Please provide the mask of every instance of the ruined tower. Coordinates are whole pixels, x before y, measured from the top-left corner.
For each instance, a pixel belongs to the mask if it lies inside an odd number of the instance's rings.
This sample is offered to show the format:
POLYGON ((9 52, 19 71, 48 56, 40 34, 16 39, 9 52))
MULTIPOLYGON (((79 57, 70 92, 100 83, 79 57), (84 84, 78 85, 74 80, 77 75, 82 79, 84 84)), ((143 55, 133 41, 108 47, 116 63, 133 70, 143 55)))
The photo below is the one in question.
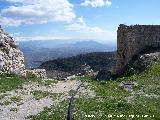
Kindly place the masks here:
POLYGON ((25 71, 24 58, 23 54, 18 47, 12 37, 8 36, 10 35, 6 33, 1 27, 0 25, 0 74, 1 72, 3 73, 7 73, 11 74, 11 73, 15 74, 22 75, 24 76, 26 73, 25 71))
POLYGON ((144 49, 147 47, 151 47, 155 48, 160 47, 160 25, 139 25, 129 26, 122 24, 120 24, 117 31, 117 64, 114 70, 115 71, 119 71, 127 64, 132 60, 133 56, 138 54, 144 49))

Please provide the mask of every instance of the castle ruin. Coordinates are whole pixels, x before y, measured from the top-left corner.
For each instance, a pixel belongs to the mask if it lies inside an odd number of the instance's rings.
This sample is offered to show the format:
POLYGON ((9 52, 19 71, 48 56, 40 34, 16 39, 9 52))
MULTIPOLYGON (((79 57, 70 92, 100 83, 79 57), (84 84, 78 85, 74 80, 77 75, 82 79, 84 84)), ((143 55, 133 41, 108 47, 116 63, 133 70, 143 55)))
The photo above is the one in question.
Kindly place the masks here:
POLYGON ((125 66, 133 59, 133 56, 138 55, 141 51, 147 47, 151 47, 156 48, 160 47, 160 25, 137 25, 129 26, 122 24, 120 24, 117 31, 117 64, 114 70, 115 71, 121 71, 124 67, 125 66))
POLYGON ((24 57, 23 53, 19 48, 16 43, 10 35, 9 37, 9 34, 4 31, 1 27, 1 24, 0 27, 0 74, 4 73, 11 74, 15 74, 19 75, 26 76, 26 72, 30 72, 31 73, 37 77, 44 78, 46 78, 46 71, 43 69, 26 70, 24 62, 24 57))
POLYGON ((25 73, 24 57, 23 53, 21 52, 19 48, 16 44, 16 43, 11 36, 4 31, 1 27, 0 25, 0 73, 4 72, 2 73, 16 74, 25 76, 26 72, 25 73))

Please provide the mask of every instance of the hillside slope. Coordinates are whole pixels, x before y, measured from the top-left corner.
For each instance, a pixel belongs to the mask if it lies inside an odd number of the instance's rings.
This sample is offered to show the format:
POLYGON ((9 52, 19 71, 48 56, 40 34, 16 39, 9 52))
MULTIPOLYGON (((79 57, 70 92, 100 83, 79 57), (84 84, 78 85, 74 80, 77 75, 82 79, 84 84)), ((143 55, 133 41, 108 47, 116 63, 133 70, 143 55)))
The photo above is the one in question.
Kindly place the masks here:
POLYGON ((67 58, 59 59, 54 60, 45 62, 41 64, 39 68, 46 69, 46 71, 53 71, 53 70, 65 72, 72 74, 74 74, 81 73, 83 69, 82 66, 86 65, 85 64, 90 66, 94 71, 99 71, 101 69, 111 69, 111 65, 112 67, 115 63, 115 52, 97 52, 93 53, 83 54, 80 55, 67 58))
POLYGON ((85 80, 85 83, 80 89, 77 94, 72 105, 73 119, 82 119, 86 120, 93 116, 96 120, 106 120, 111 119, 120 120, 118 119, 127 120, 131 119, 142 120, 159 120, 160 118, 160 61, 156 59, 157 61, 149 59, 153 62, 141 73, 137 73, 127 76, 119 77, 115 80, 105 81, 97 81, 92 78, 86 76, 84 77, 78 77, 67 81, 45 80, 30 77, 29 75, 27 78, 13 77, 15 76, 10 77, 0 76, 2 82, 0 84, 0 106, 2 110, 0 113, 0 119, 16 118, 15 119, 19 118, 23 120, 22 118, 29 118, 33 120, 42 119, 46 120, 51 119, 55 120, 58 119, 67 119, 67 110, 69 102, 69 97, 74 94, 77 87, 85 80))

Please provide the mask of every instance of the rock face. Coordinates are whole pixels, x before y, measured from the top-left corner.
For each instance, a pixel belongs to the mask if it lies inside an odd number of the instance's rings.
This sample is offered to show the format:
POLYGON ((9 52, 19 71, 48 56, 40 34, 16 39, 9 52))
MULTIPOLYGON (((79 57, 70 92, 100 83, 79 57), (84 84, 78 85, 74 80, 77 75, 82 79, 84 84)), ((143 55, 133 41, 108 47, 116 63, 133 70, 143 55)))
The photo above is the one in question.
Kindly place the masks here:
POLYGON ((125 65, 127 65, 131 60, 135 58, 135 56, 139 54, 141 52, 148 49, 149 50, 152 48, 159 48, 160 46, 160 25, 140 25, 128 26, 121 24, 118 29, 117 32, 117 61, 118 61, 115 68, 114 69, 114 73, 118 72, 116 71, 121 71, 125 65))
POLYGON ((12 37, 11 37, 6 33, 4 31, 1 27, 0 25, 0 72, 11 74, 11 73, 21 75, 25 76, 24 75, 26 74, 24 62, 24 58, 23 54, 18 47, 14 41, 12 37))

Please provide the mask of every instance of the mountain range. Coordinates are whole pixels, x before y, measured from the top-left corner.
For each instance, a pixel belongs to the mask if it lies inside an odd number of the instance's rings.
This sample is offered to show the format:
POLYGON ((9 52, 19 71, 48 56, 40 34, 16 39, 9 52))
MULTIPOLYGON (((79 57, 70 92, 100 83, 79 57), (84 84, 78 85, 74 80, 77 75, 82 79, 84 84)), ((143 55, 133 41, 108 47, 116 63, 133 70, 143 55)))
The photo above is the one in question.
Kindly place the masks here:
POLYGON ((66 58, 74 56, 81 54, 96 52, 102 52, 115 51, 116 49, 116 45, 112 44, 105 44, 99 43, 95 41, 90 40, 88 41, 68 40, 38 40, 34 41, 19 41, 18 43, 20 48, 24 54, 25 58, 25 64, 28 69, 31 68, 35 68, 42 64, 43 62, 60 58, 66 58))

